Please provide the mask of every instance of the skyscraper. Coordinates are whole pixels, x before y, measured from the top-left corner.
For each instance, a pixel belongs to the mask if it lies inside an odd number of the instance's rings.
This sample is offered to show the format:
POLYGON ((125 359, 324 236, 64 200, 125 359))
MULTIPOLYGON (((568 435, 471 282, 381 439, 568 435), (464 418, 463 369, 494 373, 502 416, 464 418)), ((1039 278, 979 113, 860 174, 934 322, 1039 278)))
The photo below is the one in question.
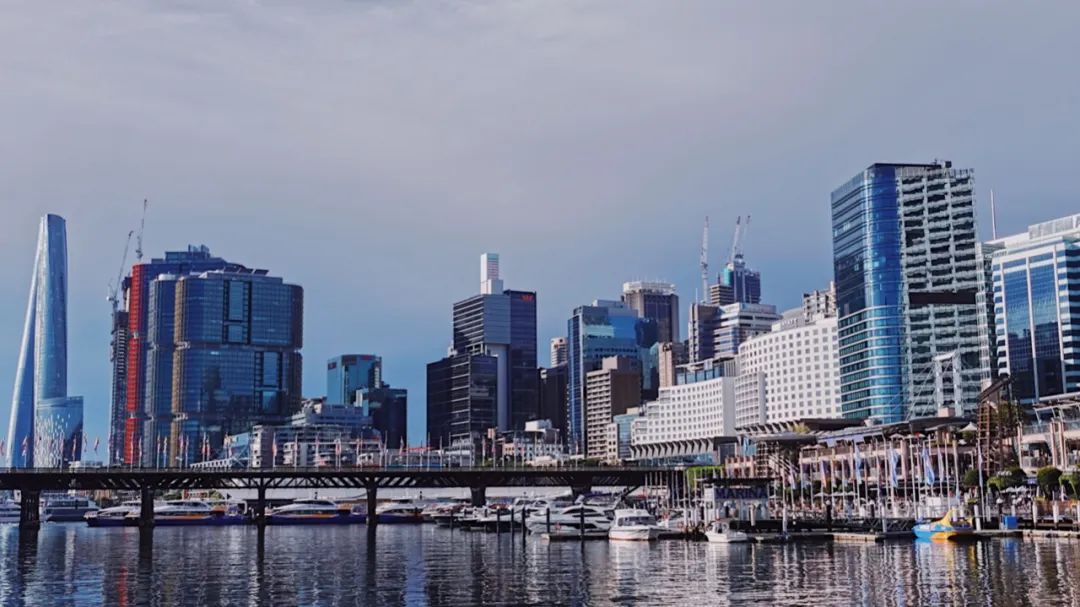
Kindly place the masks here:
POLYGON ((636 312, 620 301, 596 300, 592 305, 577 307, 568 321, 568 377, 567 422, 568 444, 573 453, 583 453, 585 448, 585 380, 588 372, 599 369, 603 359, 612 356, 624 356, 642 360, 648 355, 649 348, 657 342, 657 324, 649 319, 639 317, 636 312))
POLYGON ((761 280, 760 273, 747 267, 742 253, 738 252, 725 266, 718 277, 718 283, 710 286, 710 304, 717 306, 729 305, 734 303, 757 304, 761 302, 761 280))
POLYGON ((1074 215, 1030 226, 1026 232, 988 242, 986 247, 992 250, 992 272, 997 361, 1000 368, 994 371, 1011 375, 1013 396, 1022 404, 1032 404, 1058 396, 1080 393, 1080 264, 1080 215, 1074 215))
POLYGON ((109 461, 115 464, 139 461, 153 464, 164 439, 171 434, 172 398, 173 301, 176 282, 181 276, 213 270, 245 270, 244 266, 213 256, 206 246, 189 246, 186 251, 167 251, 164 257, 134 264, 129 275, 123 282, 123 292, 113 318, 112 360, 113 364, 113 384, 109 445, 109 461))
POLYGON ((550 366, 555 367, 567 364, 567 337, 560 336, 552 338, 550 342, 550 366))
POLYGON ((303 288, 268 275, 266 270, 245 270, 239 271, 211 271, 185 276, 176 281, 174 343, 172 374, 172 424, 168 447, 169 461, 196 461, 215 457, 226 435, 247 432, 256 424, 281 424, 301 407, 301 390, 303 315, 303 288))
POLYGON ((41 219, 30 291, 16 375, 7 445, 7 458, 11 467, 54 466, 79 459, 82 435, 82 398, 67 398, 67 268, 66 223, 62 217, 50 214, 41 219))
POLYGON ((428 365, 428 428, 434 445, 440 438, 444 445, 469 439, 477 440, 491 427, 501 432, 522 430, 526 421, 536 418, 539 406, 539 377, 537 371, 537 335, 536 292, 503 290, 498 254, 487 253, 481 256, 481 293, 453 304, 453 333, 451 351, 448 357, 428 365))
POLYGON ((623 290, 622 301, 630 308, 636 311, 641 317, 650 319, 656 323, 659 342, 679 342, 679 300, 675 290, 675 285, 670 283, 634 281, 623 284, 623 290))
MULTIPOLYGON (((972 171, 953 169, 949 161, 926 164, 873 164, 831 194, 836 302, 839 318, 841 395, 844 417, 858 418, 872 417, 889 423, 932 412, 935 407, 935 360, 945 356, 959 357, 962 409, 974 407, 982 375, 978 335, 979 311, 976 301, 980 273, 976 250, 972 171)), ((943 374, 944 394, 953 393, 952 372, 943 374)))
POLYGON ((358 389, 375 389, 383 387, 382 374, 382 359, 378 356, 367 354, 349 354, 338 356, 330 359, 327 364, 327 404, 352 404, 356 402, 358 389))

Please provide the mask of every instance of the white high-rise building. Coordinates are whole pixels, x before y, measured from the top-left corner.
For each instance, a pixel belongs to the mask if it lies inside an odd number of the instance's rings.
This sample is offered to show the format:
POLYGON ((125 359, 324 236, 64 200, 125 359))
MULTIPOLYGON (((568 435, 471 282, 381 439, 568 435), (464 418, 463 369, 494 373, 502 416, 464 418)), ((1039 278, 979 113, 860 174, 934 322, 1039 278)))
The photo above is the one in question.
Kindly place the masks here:
POLYGON ((481 255, 481 288, 480 293, 484 295, 498 294, 502 294, 504 290, 503 286, 503 282, 500 278, 499 267, 499 255, 496 253, 485 253, 481 255))
POLYGON ((550 367, 556 367, 567 364, 568 360, 568 345, 566 337, 555 337, 550 340, 550 367))
POLYGON ((759 423, 792 421, 802 419, 841 417, 837 317, 818 315, 808 320, 804 308, 788 311, 782 320, 775 323, 771 332, 749 339, 741 345, 738 356, 739 376, 736 385, 735 428, 739 429, 759 423))

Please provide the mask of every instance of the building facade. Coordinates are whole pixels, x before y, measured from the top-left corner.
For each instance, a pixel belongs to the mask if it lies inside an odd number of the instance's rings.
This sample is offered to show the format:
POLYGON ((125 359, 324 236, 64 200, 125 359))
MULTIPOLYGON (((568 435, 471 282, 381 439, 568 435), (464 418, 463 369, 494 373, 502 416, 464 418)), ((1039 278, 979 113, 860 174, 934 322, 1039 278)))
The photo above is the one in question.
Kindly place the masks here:
POLYGON ((358 391, 364 389, 373 389, 383 386, 381 357, 369 354, 347 354, 331 358, 327 363, 327 400, 332 404, 352 404, 356 402, 358 391))
POLYGON ((588 373, 599 368, 603 359, 612 356, 622 356, 643 360, 657 340, 656 324, 650 320, 639 317, 635 311, 618 301, 597 300, 591 305, 576 308, 568 322, 568 382, 567 423, 568 445, 571 453, 580 454, 585 453, 585 380, 588 373))
POLYGON ((49 214, 42 218, 40 222, 29 296, 15 378, 6 455, 9 466, 17 468, 58 465, 79 459, 80 455, 67 446, 76 416, 79 434, 74 442, 81 444, 82 402, 80 398, 67 398, 67 288, 68 280, 66 234, 66 222, 61 216, 49 214))
POLYGON ((657 325, 657 340, 661 342, 679 342, 679 301, 674 284, 662 282, 633 281, 624 283, 623 288, 622 301, 631 309, 637 312, 638 316, 652 320, 657 325))
POLYGON ((300 408, 301 400, 303 313, 303 289, 267 274, 264 270, 214 271, 180 277, 176 282, 173 337, 174 341, 172 376, 172 423, 169 444, 170 459, 176 462, 182 444, 205 443, 213 455, 221 448, 225 436, 251 431, 252 426, 281 424, 300 408))
POLYGON ((489 429, 494 428, 496 423, 498 372, 498 360, 493 355, 464 353, 453 355, 427 365, 427 430, 431 444, 441 449, 453 446, 478 445, 489 429))
POLYGON ((739 377, 736 386, 735 430, 758 424, 814 418, 841 417, 838 334, 836 316, 820 316, 814 320, 807 321, 801 308, 785 313, 785 319, 774 324, 772 331, 750 339, 743 343, 738 356, 739 377))
POLYGON ((746 266, 744 258, 741 252, 736 254, 732 260, 727 263, 719 275, 717 284, 710 286, 709 303, 715 306, 723 306, 736 303, 751 304, 758 304, 761 300, 761 280, 759 272, 751 270, 746 266))
POLYGON ((526 421, 535 417, 538 405, 536 292, 502 290, 497 255, 489 253, 481 257, 481 293, 453 305, 453 351, 459 354, 484 354, 496 358, 498 379, 496 405, 496 426, 499 431, 521 430, 526 421))
POLYGON ((537 419, 550 421, 554 429, 558 431, 560 440, 565 442, 566 438, 568 379, 568 366, 566 364, 539 370, 539 408, 537 419))
MULTIPOLYGON (((984 373, 980 367, 977 294, 980 273, 976 253, 972 171, 954 169, 948 161, 929 164, 873 164, 832 193, 834 268, 839 325, 842 409, 845 416, 855 418, 872 417, 883 422, 894 422, 935 411, 935 359, 955 354, 960 363, 960 409, 973 409, 984 373)), ((944 377, 945 393, 953 393, 951 372, 944 377)))
POLYGON ((606 459, 608 447, 607 427, 614 416, 624 414, 628 408, 639 406, 641 402, 641 365, 637 358, 617 356, 603 359, 600 369, 587 373, 585 386, 586 446, 585 453, 588 458, 606 459))
POLYGON ((243 266, 213 256, 206 246, 189 246, 186 251, 166 252, 164 257, 134 264, 128 277, 124 279, 113 315, 113 334, 111 358, 113 362, 112 384, 114 388, 112 398, 109 445, 109 462, 129 464, 151 459, 161 435, 161 427, 151 427, 149 443, 145 427, 145 420, 171 414, 171 365, 160 366, 169 356, 171 330, 160 324, 154 330, 160 341, 154 343, 149 340, 151 320, 151 298, 154 291, 156 322, 173 322, 164 298, 173 295, 164 285, 153 287, 152 283, 160 277, 172 287, 180 276, 215 270, 245 270, 243 266), (155 385, 156 401, 148 407, 147 388, 155 385), (151 350, 158 354, 156 372, 151 373, 151 350), (151 375, 153 383, 147 383, 151 375))
POLYGON ((734 441, 735 405, 735 384, 737 365, 734 361, 721 362, 707 361, 687 365, 679 375, 676 386, 661 388, 658 400, 644 404, 642 417, 632 421, 631 457, 635 459, 658 459, 706 456, 718 454, 724 444, 734 441))
POLYGON ((567 337, 555 337, 550 340, 550 367, 556 367, 566 365, 568 360, 567 351, 567 337))
POLYGON ((1013 397, 1023 404, 1032 404, 1062 396, 1080 393, 1080 214, 1030 226, 1026 232, 987 243, 992 250, 992 271, 996 353, 999 373, 1005 373, 1011 376, 1013 397))
POLYGON ((359 392, 359 407, 363 416, 371 418, 371 424, 381 437, 385 448, 395 450, 408 446, 408 417, 407 390, 402 388, 392 388, 387 386, 376 388, 364 389, 359 392))

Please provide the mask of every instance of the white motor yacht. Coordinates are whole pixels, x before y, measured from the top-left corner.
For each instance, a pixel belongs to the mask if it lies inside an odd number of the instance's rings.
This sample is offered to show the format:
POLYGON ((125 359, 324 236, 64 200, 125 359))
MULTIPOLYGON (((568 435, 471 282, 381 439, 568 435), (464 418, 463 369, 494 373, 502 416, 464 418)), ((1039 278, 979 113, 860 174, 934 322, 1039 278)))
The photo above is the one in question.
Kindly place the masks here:
POLYGON ((730 525, 730 521, 724 520, 720 520, 713 523, 705 533, 708 542, 713 543, 745 543, 750 541, 749 536, 744 532, 732 529, 730 525))
POLYGON ((660 533, 655 517, 646 511, 639 509, 616 509, 614 521, 608 532, 609 539, 615 541, 648 541, 657 539, 660 533))
POLYGON ((603 508, 582 504, 575 504, 561 508, 551 508, 549 525, 547 511, 534 517, 531 514, 526 523, 530 533, 549 533, 553 535, 580 535, 583 529, 586 536, 605 536, 611 525, 611 520, 603 508))
POLYGON ((5 523, 20 523, 21 507, 19 503, 5 498, 0 504, 0 524, 5 523))

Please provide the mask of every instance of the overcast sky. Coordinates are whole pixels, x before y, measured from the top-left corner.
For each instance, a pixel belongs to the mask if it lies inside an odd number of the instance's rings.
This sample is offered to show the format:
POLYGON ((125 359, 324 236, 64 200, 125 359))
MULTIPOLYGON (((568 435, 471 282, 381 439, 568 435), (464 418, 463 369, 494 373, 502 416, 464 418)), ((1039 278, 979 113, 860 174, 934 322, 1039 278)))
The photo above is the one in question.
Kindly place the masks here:
POLYGON ((702 220, 710 215, 713 268, 725 261, 736 215, 754 216, 744 246, 749 263, 763 272, 764 299, 785 308, 832 278, 828 199, 832 190, 872 162, 947 159, 976 171, 980 232, 989 237, 989 189, 995 190, 1000 233, 1080 210, 1075 184, 1080 132, 1078 3, 868 2, 577 1, 463 2, 52 2, 4 0, 0 12, 0 282, 0 423, 6 423, 39 216, 52 211, 68 219, 70 283, 69 392, 85 396, 89 436, 107 434, 110 365, 107 284, 117 275, 126 233, 137 226, 142 198, 152 200, 143 243, 147 257, 201 242, 229 260, 267 269, 306 288, 304 394, 324 395, 326 358, 344 352, 381 353, 388 382, 410 389, 410 431, 415 443, 423 436, 425 364, 444 356, 450 337, 450 304, 478 291, 480 253, 499 251, 507 288, 538 290, 542 363, 551 337, 564 333, 571 308, 596 298, 616 298, 624 279, 665 279, 676 283, 685 304, 694 297, 702 220))

